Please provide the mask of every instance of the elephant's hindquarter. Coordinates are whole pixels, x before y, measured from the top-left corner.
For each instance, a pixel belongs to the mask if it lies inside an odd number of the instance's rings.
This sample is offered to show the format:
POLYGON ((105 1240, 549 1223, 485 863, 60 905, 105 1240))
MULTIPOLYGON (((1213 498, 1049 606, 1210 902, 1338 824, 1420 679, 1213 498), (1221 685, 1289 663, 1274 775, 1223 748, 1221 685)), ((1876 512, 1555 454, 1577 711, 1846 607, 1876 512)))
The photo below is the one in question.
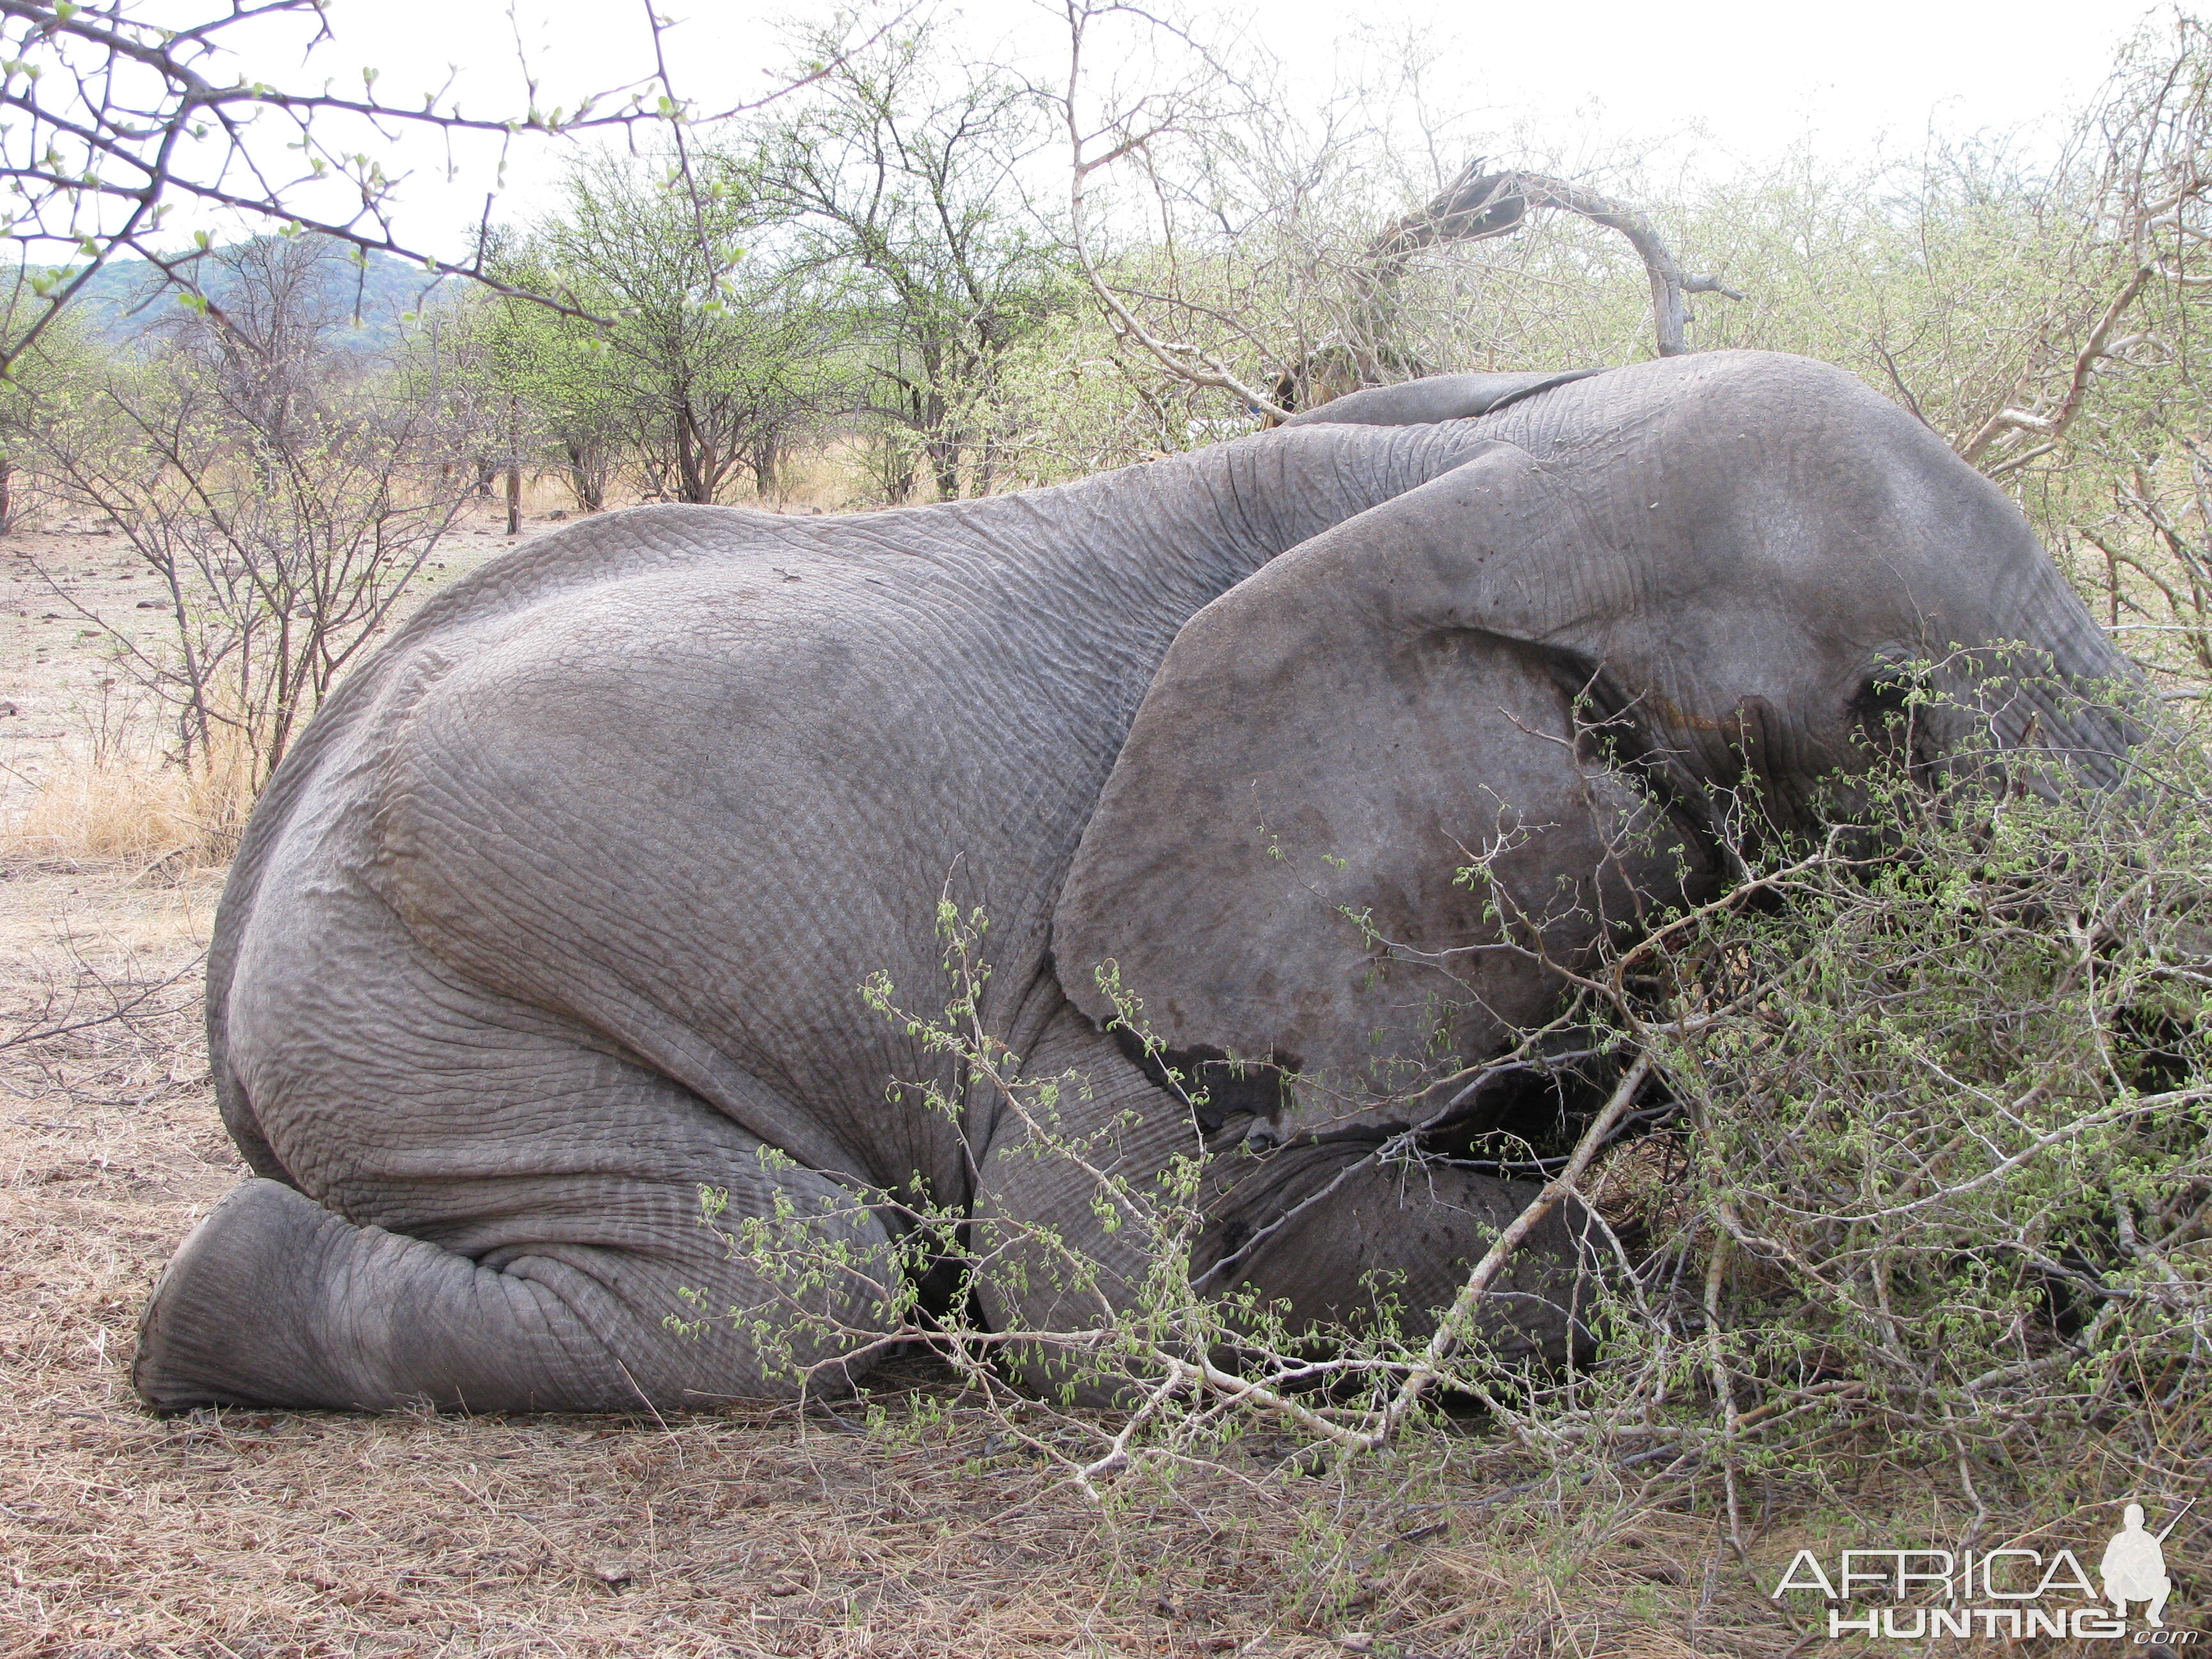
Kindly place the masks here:
POLYGON ((453 670, 420 702, 382 770, 371 881, 426 949, 488 990, 573 1020, 696 1091, 793 1154, 891 1185, 960 1180, 957 1126, 915 1108, 886 1107, 885 1083, 943 1066, 862 1002, 859 987, 887 972, 906 1005, 927 1012, 947 1000, 934 916, 940 892, 988 914, 996 994, 1012 998, 1038 969, 1050 900, 1127 716, 1029 649, 1037 622, 871 586, 865 576, 810 569, 796 581, 715 572, 639 579, 548 608, 453 670), (828 1146, 793 1146, 775 1125, 748 1122, 746 1079, 805 1111, 828 1146))
POLYGON ((918 1011, 947 1000, 934 919, 940 892, 988 912, 997 1023, 1042 970, 1050 899, 1159 648, 1093 641, 1045 586, 946 585, 881 562, 728 564, 610 580, 527 610, 407 642, 292 788, 262 851, 256 887, 227 903, 235 974, 213 993, 228 1037, 227 1071, 254 1084, 249 1115, 290 1114, 281 1159, 316 1197, 341 1194, 348 1135, 328 1115, 393 1115, 380 1137, 482 1133, 518 1086, 597 1111, 594 1078, 610 1054, 674 1082, 803 1164, 903 1188, 917 1176, 955 1200, 966 1188, 959 1127, 911 1102, 886 1104, 886 1085, 944 1065, 863 1003, 859 986, 884 972, 918 1011), (313 1073, 283 1057, 306 1052, 410 1055, 399 1076, 337 1108, 313 1073), (569 1033, 545 1060, 545 1031, 569 1033))

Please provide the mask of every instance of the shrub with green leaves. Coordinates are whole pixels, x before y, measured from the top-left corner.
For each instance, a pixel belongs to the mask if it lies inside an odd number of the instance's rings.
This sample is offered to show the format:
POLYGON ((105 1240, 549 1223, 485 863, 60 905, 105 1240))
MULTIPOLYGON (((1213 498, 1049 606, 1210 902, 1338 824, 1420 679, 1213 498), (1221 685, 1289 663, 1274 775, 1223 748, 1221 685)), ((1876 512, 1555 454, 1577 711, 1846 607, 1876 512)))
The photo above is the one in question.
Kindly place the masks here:
POLYGON ((1644 1282, 1676 1287, 1672 1305, 1620 1310, 1612 1394, 1690 1364, 1692 1328, 1703 1326, 1713 1400, 1686 1401, 1683 1421, 1711 1426, 1714 1403, 1747 1463, 1781 1462, 1838 1480, 1862 1454, 1954 1464, 1971 1499, 1981 1474, 2066 1468, 2086 1441, 2119 1432, 2146 1458, 2172 1432, 2198 1446, 2212 1197, 2212 1037, 2205 1018, 2212 983, 2212 769, 2192 743, 2147 746, 2119 790, 2011 788, 1933 798, 1899 777, 1878 792, 1898 834, 1872 855, 1833 848, 1765 881, 1758 900, 1715 910, 1664 968, 1669 985, 1650 1048, 1685 1115, 1673 1148, 1683 1177, 1656 1224, 1644 1282))

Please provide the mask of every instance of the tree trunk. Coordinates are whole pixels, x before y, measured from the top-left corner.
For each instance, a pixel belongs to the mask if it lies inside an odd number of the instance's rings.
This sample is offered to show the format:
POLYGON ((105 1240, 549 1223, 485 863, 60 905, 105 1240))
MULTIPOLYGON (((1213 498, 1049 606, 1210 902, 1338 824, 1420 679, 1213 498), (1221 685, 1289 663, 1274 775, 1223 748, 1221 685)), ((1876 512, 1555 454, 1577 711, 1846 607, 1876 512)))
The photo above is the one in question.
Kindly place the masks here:
POLYGON ((927 399, 927 447, 939 501, 957 500, 961 493, 959 471, 960 444, 945 398, 933 392, 927 399))
POLYGON ((764 503, 777 499, 779 484, 778 472, 779 447, 772 434, 757 438, 751 447, 750 464, 753 474, 757 498, 764 503))
POLYGON ((507 514, 507 535, 511 538, 519 535, 521 520, 521 482, 520 459, 519 403, 511 398, 505 487, 507 514))
POLYGON ((677 417, 678 459, 678 500, 688 504, 708 504, 712 500, 705 483, 704 470, 692 413, 688 404, 679 406, 677 417))
POLYGON ((596 514, 603 509, 605 501, 605 469, 596 453, 586 446, 572 441, 565 446, 571 488, 580 510, 586 514, 596 514))

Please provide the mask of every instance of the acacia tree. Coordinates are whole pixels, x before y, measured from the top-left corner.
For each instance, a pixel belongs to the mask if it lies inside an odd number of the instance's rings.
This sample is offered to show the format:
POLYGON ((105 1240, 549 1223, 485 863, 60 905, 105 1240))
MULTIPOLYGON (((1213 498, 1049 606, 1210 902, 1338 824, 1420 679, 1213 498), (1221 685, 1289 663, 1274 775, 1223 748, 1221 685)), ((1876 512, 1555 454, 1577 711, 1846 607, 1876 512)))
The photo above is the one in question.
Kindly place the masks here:
MULTIPOLYGON (((502 394, 512 404, 519 465, 524 444, 559 469, 580 510, 592 514, 605 507, 611 482, 625 455, 629 427, 621 392, 609 373, 609 348, 599 331, 562 324, 524 303, 501 299, 472 317, 478 350, 477 367, 489 390, 502 394)), ((529 257, 517 254, 517 265, 529 257)))
MULTIPOLYGON (((763 198, 792 217, 805 269, 850 275, 848 299, 879 389, 869 406, 909 434, 941 499, 990 492, 1000 477, 1005 408, 1000 374, 1008 352, 1073 303, 1065 253, 1030 207, 1023 169, 1047 137, 1036 104, 1022 84, 988 68, 949 59, 926 27, 894 35, 837 61, 788 112, 749 134, 748 161, 763 198)), ((891 467, 890 493, 902 497, 912 486, 910 462, 891 467)))
POLYGON ((2130 350, 2168 356, 2180 349, 2169 305, 2165 327, 2130 324, 2158 303, 2212 287, 2203 254, 2212 243, 2212 32, 2197 18, 2177 15, 2169 39, 2148 30, 2126 50, 2111 82, 2081 125, 2073 153, 2056 173, 2047 196, 2069 229, 2067 264, 2048 300, 2047 320, 2027 342, 2015 377, 1993 410, 1955 440, 1961 453, 1989 471, 2011 471, 2058 448, 2087 407, 2099 374, 2129 368, 2130 350))
POLYGON ((27 508, 22 484, 40 434, 46 429, 54 404, 66 402, 97 383, 108 364, 77 317, 64 315, 42 331, 39 338, 17 354, 0 382, 0 536, 14 531, 27 508))
POLYGON ((2142 663, 2180 673, 2168 695, 2197 698, 2212 666, 2212 396, 2204 369, 2212 344, 2212 30, 2203 19, 2179 14, 2147 27, 2123 54, 2115 73, 2078 127, 2075 146, 2052 188, 2068 258, 2048 290, 2047 308, 2006 366, 2009 372, 1964 428, 1960 448, 1986 472, 2014 486, 2037 516, 2076 555, 2076 577, 2094 591, 2105 619, 2142 663))
POLYGON ((723 159, 671 155, 641 160, 608 150, 578 163, 566 179, 562 206, 491 264, 513 285, 548 290, 613 320, 605 327, 517 301, 497 302, 489 338, 495 374, 522 400, 562 455, 584 507, 597 506, 617 451, 635 462, 652 495, 687 502, 714 502, 745 471, 760 495, 775 493, 778 459, 803 422, 838 397, 844 365, 842 321, 823 276, 779 252, 777 219, 745 172, 723 159))
POLYGON ((53 593, 104 633, 118 666, 163 699, 174 714, 174 758, 198 769, 228 769, 247 802, 337 679, 380 633, 459 510, 469 478, 456 463, 471 451, 477 412, 466 381, 425 362, 402 380, 330 348, 329 336, 351 316, 328 276, 348 256, 324 240, 268 238, 212 253, 226 276, 224 308, 181 318, 163 332, 149 361, 118 362, 97 386, 47 402, 27 459, 50 495, 110 520, 159 586, 159 624, 149 633, 110 622, 52 580, 53 593))

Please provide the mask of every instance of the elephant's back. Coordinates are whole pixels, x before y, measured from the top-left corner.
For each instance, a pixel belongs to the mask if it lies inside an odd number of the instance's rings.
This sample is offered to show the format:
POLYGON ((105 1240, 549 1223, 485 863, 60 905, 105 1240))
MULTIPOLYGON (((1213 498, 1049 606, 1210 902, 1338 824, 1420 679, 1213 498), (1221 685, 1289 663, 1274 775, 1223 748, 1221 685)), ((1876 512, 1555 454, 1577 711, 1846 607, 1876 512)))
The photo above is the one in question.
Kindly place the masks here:
POLYGON ((566 944, 604 961, 618 953, 603 926, 678 940, 708 915, 727 926, 744 908, 756 948, 818 956, 836 940, 882 937, 925 872, 933 897, 949 857, 966 857, 995 886, 1066 818, 1071 841, 1118 745, 1117 721, 1085 651, 1046 650, 1036 639, 1036 596, 974 585, 957 593, 799 564, 759 573, 720 570, 645 574, 521 612, 483 641, 440 641, 442 669, 376 744, 374 878, 395 908, 484 976, 514 972, 514 942, 487 907, 537 911, 529 926, 564 929, 566 944), (472 947, 457 920, 481 914, 484 938, 472 947), (809 936, 772 938, 780 921, 809 936))

